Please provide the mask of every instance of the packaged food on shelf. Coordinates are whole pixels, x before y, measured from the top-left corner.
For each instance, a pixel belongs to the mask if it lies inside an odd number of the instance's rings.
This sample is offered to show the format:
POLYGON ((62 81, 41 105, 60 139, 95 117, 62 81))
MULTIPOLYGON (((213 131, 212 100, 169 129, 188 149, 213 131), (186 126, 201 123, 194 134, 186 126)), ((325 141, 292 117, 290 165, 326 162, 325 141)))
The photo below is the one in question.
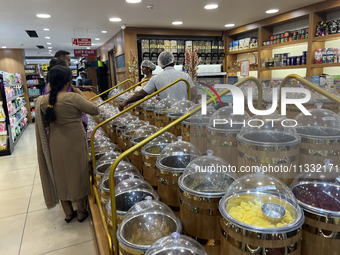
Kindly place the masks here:
POLYGON ((4 121, 0 121, 0 133, 2 133, 6 132, 6 122, 4 121))
POLYGON ((323 21, 317 22, 316 26, 315 35, 316 37, 328 35, 333 34, 340 33, 340 18, 339 20, 335 20, 335 19, 327 22, 323 21))
POLYGON ((3 106, 3 102, 1 100, 0 103, 0 119, 2 119, 6 117, 3 106))
POLYGON ((6 135, 2 135, 1 137, 0 135, 0 151, 3 150, 7 150, 7 137, 6 135))

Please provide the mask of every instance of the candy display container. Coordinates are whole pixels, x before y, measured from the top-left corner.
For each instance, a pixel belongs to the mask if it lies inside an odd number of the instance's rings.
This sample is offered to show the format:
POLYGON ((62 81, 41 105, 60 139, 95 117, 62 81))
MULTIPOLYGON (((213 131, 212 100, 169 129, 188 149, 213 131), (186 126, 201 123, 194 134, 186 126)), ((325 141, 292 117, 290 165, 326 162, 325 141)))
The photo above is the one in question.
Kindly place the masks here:
POLYGON ((185 169, 190 162, 196 158, 201 156, 201 152, 192 144, 184 141, 182 141, 182 137, 178 137, 178 141, 172 143, 166 146, 162 151, 156 162, 158 183, 157 184, 157 189, 162 201, 168 205, 179 215, 179 210, 180 206, 179 199, 179 194, 178 179, 183 173, 185 169))
MULTIPOLYGON (((182 116, 189 111, 189 109, 196 105, 192 102, 184 99, 184 98, 180 101, 179 101, 172 106, 167 113, 168 123, 170 123, 182 116)), ((180 136, 181 134, 181 124, 179 124, 169 130, 169 132, 175 135, 176 136, 180 136)))
POLYGON ((133 116, 130 112, 126 114, 128 115, 124 117, 117 123, 116 127, 117 143, 120 148, 124 151, 126 150, 124 146, 124 142, 123 135, 125 129, 128 124, 136 120, 139 120, 139 117, 133 116))
MULTIPOLYGON (((201 152, 203 154, 205 154, 207 150, 207 131, 206 127, 209 123, 210 117, 217 111, 211 106, 207 106, 206 109, 206 114, 202 115, 202 112, 200 111, 194 114, 181 123, 181 134, 183 138, 183 140, 191 143, 197 147, 201 152)), ((198 106, 198 105, 194 106, 189 110, 192 110, 198 106)))
POLYGON ((167 116, 166 116, 170 109, 173 105, 178 102, 176 99, 172 98, 171 99, 169 94, 167 97, 167 98, 161 100, 156 104, 154 112, 155 124, 156 127, 160 128, 164 127, 168 124, 168 120, 167 116))
POLYGON ((339 149, 340 137, 340 116, 330 110, 322 109, 322 104, 317 102, 317 108, 311 109, 308 111, 313 115, 305 115, 302 113, 298 115, 295 119, 297 123, 296 130, 301 139, 300 150, 300 165, 304 166, 306 164, 311 166, 319 164, 323 164, 325 159, 332 159, 335 165, 340 165, 340 153, 339 149))
POLYGON ((164 237, 158 240, 146 251, 145 255, 208 255, 207 251, 206 251, 202 245, 201 245, 195 240, 184 235, 175 232, 168 236, 164 237))
POLYGON ((118 142, 118 140, 116 130, 118 123, 124 118, 128 116, 128 115, 129 114, 125 113, 116 118, 110 121, 110 123, 111 133, 110 131, 111 136, 110 136, 113 142, 117 144, 118 142))
POLYGON ((222 216, 220 222, 222 228, 221 243, 221 254, 261 254, 265 255, 290 254, 301 254, 301 243, 302 231, 301 227, 304 221, 304 215, 292 191, 285 184, 275 177, 261 173, 255 173, 242 176, 232 183, 224 196, 219 203, 219 210, 222 216))
POLYGON ((166 132, 161 135, 157 137, 142 148, 141 152, 143 156, 143 175, 146 181, 152 185, 155 190, 157 190, 157 184, 158 182, 157 177, 157 173, 156 162, 163 149, 170 143, 174 142, 177 140, 175 136, 168 132, 166 132))
POLYGON ((293 120, 289 120, 275 112, 273 114, 264 116, 255 115, 248 120, 245 125, 237 135, 238 161, 238 169, 244 174, 251 168, 255 166, 263 167, 268 173, 278 178, 288 185, 292 182, 296 175, 297 171, 289 171, 289 169, 296 169, 299 164, 299 146, 301 139, 294 128, 295 124, 293 120))
POLYGON ((221 251, 220 242, 220 224, 219 201, 224 195, 231 184, 237 179, 237 175, 231 171, 229 163, 222 159, 212 155, 213 151, 207 150, 208 156, 199 157, 190 162, 183 174, 179 179, 178 183, 180 190, 179 196, 180 204, 180 218, 182 222, 184 231, 187 235, 192 236, 202 244, 209 254, 214 255, 219 255, 221 251))
MULTIPOLYGON (((146 197, 150 197, 154 200, 159 200, 159 196, 147 182, 139 178, 135 178, 132 174, 129 178, 122 181, 117 185, 115 187, 115 193, 117 216, 117 224, 119 225, 122 221, 124 216, 131 207, 139 202, 143 201, 146 197)), ((111 202, 110 198, 106 201, 107 221, 108 225, 112 228, 112 217, 111 202)))
MULTIPOLYGON (((130 141, 132 146, 133 146, 144 140, 146 138, 158 131, 158 128, 152 125, 149 125, 148 121, 147 124, 147 125, 141 127, 135 131, 130 141)), ((143 168, 143 159, 141 151, 141 148, 132 153, 131 156, 131 161, 141 172, 143 168)))
POLYGON ((302 254, 328 254, 333 255, 337 254, 340 248, 340 244, 339 240, 340 236, 340 201, 340 186, 338 170, 333 161, 329 159, 326 159, 324 164, 320 166, 318 170, 314 172, 309 171, 305 171, 299 174, 292 183, 291 188, 299 204, 304 211, 305 217, 305 222, 303 226, 302 237, 302 254))
POLYGON ((107 152, 111 151, 122 152, 120 148, 115 144, 111 141, 106 141, 96 146, 94 146, 95 156, 96 161, 107 152))
MULTIPOLYGON (((314 99, 315 99, 316 103, 323 103, 323 108, 334 112, 337 113, 339 112, 340 106, 339 104, 329 99, 321 94, 317 92, 316 91, 313 95, 314 99)), ((332 88, 326 88, 325 90, 331 94, 339 98, 340 98, 340 95, 336 89, 332 88)))
MULTIPOLYGON (((302 112, 301 111, 295 104, 287 104, 286 107, 286 117, 289 119, 293 119, 302 112)), ((315 102, 315 94, 311 93, 311 98, 309 102, 308 103, 304 103, 303 105, 307 110, 315 108, 314 104, 315 102)), ((289 92, 291 93, 287 93, 287 98, 290 99, 301 99, 305 97, 305 94, 303 93, 293 93, 289 92)))
MULTIPOLYGON (((135 131, 141 127, 146 125, 147 124, 145 121, 139 120, 139 117, 137 117, 137 119, 126 126, 122 135, 123 139, 123 150, 125 151, 131 148, 131 143, 130 141, 135 131)), ((131 159, 131 155, 129 155, 128 158, 131 159)))
POLYGON ((145 201, 140 202, 131 207, 124 217, 122 222, 119 226, 117 232, 117 236, 119 244, 119 249, 122 254, 131 255, 144 254, 151 245, 161 238, 169 235, 174 232, 180 233, 182 230, 181 224, 172 211, 167 205, 159 201, 151 200, 151 197, 147 197, 145 201))
POLYGON ((237 140, 236 136, 240 131, 243 126, 242 123, 249 121, 249 116, 246 112, 245 115, 233 115, 233 106, 227 106, 221 108, 212 115, 207 126, 207 149, 214 151, 214 155, 218 157, 222 158, 228 162, 233 166, 237 166, 237 157, 238 153, 237 146, 237 140))
POLYGON ((144 107, 144 120, 149 122, 151 125, 155 125, 154 111, 156 106, 161 99, 158 97, 153 97, 151 98, 145 102, 144 107))

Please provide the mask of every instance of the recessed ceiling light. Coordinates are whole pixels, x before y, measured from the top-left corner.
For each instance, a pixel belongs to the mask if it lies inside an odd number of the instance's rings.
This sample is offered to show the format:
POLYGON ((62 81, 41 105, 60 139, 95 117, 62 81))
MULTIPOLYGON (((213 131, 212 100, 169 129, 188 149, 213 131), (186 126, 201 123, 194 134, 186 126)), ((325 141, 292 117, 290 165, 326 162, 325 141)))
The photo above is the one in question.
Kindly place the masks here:
POLYGON ((225 27, 234 27, 236 25, 232 23, 229 24, 226 24, 225 27))
POLYGON ((95 40, 100 40, 100 38, 95 38, 95 40))
POLYGON ((42 30, 46 31, 50 31, 50 29, 49 28, 45 28, 42 30))
POLYGON ((47 42, 48 45, 51 45, 53 43, 47 42))
POLYGON ((106 32, 108 31, 105 30, 101 31, 101 33, 108 33, 106 32))
POLYGON ((3 49, 7 48, 7 46, 2 46, 3 49))
POLYGON ((48 49, 52 49, 52 47, 48 47, 48 49))
POLYGON ((277 9, 269 9, 271 10, 267 10, 266 13, 269 14, 276 13, 280 11, 277 9))
POLYGON ((143 0, 126 0, 127 3, 138 3, 142 1, 143 0))
POLYGON ((90 47, 85 48, 88 49, 90 49, 90 47))
POLYGON ((180 25, 184 23, 181 21, 175 21, 171 23, 174 25, 180 25))
POLYGON ((52 16, 48 14, 37 14, 36 16, 39 18, 49 18, 52 16))
POLYGON ((122 20, 119 18, 110 18, 109 20, 112 22, 118 22, 122 20))
POLYGON ((207 9, 214 9, 218 8, 218 5, 216 4, 207 4, 209 5, 205 5, 204 8, 207 9))
POLYGON ((49 37, 45 37, 45 39, 52 39, 49 37))

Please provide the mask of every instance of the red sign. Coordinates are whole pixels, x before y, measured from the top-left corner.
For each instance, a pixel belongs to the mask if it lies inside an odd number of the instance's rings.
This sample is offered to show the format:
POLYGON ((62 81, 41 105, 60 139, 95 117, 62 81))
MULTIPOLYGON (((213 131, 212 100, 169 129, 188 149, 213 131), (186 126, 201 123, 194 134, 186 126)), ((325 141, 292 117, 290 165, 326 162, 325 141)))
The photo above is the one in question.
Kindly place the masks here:
POLYGON ((72 38, 72 46, 92 46, 91 39, 92 38, 72 38))
POLYGON ((74 50, 74 57, 97 57, 96 50, 86 50, 76 49, 78 50, 74 50))

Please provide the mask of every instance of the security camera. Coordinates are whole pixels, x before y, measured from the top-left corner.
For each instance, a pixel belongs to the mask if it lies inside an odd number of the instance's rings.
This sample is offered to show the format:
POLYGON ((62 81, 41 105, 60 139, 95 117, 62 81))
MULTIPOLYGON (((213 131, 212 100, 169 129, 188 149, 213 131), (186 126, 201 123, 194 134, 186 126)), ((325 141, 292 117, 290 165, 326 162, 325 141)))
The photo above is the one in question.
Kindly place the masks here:
POLYGON ((147 9, 151 10, 155 7, 153 5, 149 5, 148 4, 147 9))
POLYGON ((122 28, 124 30, 126 27, 126 25, 122 24, 121 26, 121 30, 122 28))

